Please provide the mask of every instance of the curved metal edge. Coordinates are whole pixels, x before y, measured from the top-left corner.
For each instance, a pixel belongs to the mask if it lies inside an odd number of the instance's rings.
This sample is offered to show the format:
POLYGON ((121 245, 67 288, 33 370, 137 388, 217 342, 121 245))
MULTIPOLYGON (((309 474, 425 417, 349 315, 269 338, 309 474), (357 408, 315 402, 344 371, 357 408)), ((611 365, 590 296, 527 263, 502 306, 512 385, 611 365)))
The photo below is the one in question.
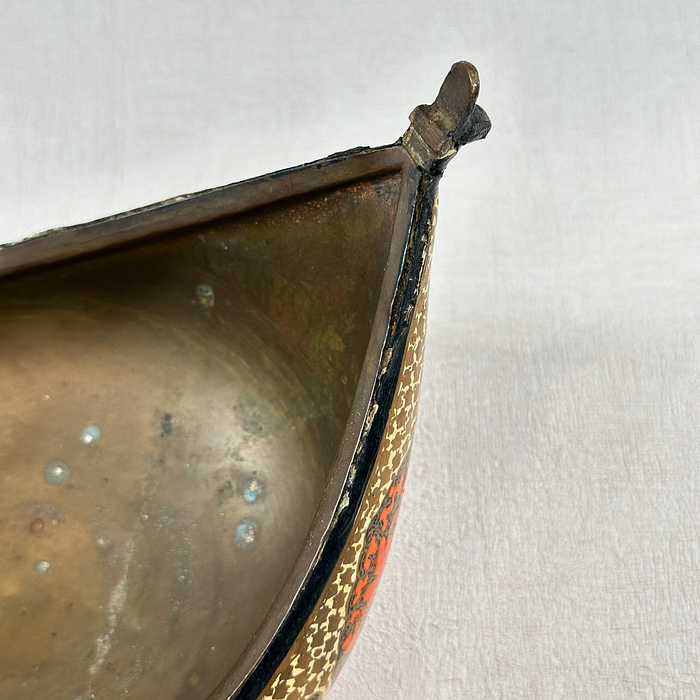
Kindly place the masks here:
MULTIPOLYGON (((284 658, 312 611, 334 567, 352 527, 373 465, 370 426, 375 430, 386 421, 385 393, 390 392, 389 407, 398 376, 398 369, 392 374, 393 363, 384 370, 383 359, 387 354, 387 348, 396 346, 391 331, 395 326, 396 300, 409 250, 421 175, 400 147, 398 153, 404 153, 402 189, 392 232, 391 249, 371 337, 351 413, 309 535, 285 584, 256 635, 228 675, 210 696, 210 700, 256 698, 284 658), (382 411, 374 408, 380 402, 382 411)), ((402 352, 395 353, 400 361, 402 352)))
POLYGON ((408 335, 419 290, 422 265, 427 248, 434 203, 440 178, 447 164, 463 144, 485 138, 492 125, 484 110, 475 104, 480 90, 477 69, 467 61, 453 64, 433 104, 420 106, 413 111, 409 128, 399 141, 416 165, 419 176, 405 251, 402 271, 395 288, 388 330, 383 347, 381 369, 377 377, 361 437, 330 529, 302 589, 298 593, 273 639, 246 679, 227 696, 212 695, 211 700, 227 697, 231 700, 257 700, 291 648, 320 599, 346 543, 358 513, 377 458, 400 373, 408 335))
POLYGON ((229 696, 229 700, 257 700, 285 657, 321 597, 350 534, 371 477, 385 430, 400 373, 406 345, 420 286, 421 272, 427 246, 435 196, 440 175, 423 173, 418 181, 415 202, 412 210, 401 274, 397 281, 386 339, 383 345, 381 370, 374 386, 369 413, 366 417, 363 430, 331 529, 306 582, 287 614, 274 639, 248 678, 229 696))

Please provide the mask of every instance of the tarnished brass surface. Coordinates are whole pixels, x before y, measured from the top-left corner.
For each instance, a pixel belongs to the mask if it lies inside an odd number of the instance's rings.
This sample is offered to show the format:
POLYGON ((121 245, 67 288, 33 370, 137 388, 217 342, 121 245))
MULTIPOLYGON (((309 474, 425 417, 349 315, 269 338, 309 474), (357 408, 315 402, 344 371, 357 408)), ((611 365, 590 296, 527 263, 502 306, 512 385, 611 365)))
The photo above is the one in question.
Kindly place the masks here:
POLYGON ((307 536, 347 418, 362 366, 382 284, 400 177, 391 174, 171 234, 150 242, 21 274, 0 281, 0 431, 0 696, 5 700, 46 697, 59 687, 63 698, 122 698, 205 698, 235 661, 267 613, 307 536))

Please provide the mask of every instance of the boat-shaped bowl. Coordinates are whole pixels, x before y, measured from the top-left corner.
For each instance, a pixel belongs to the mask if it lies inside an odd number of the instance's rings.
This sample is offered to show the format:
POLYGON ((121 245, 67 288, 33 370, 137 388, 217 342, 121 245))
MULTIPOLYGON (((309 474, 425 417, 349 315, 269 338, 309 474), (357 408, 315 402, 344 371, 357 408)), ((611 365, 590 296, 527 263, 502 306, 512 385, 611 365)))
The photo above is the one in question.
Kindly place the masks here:
POLYGON ((479 82, 473 65, 454 65, 434 103, 416 108, 405 136, 391 146, 354 150, 252 180, 181 197, 83 225, 50 231, 0 248, 0 693, 2 700, 118 700, 318 699, 325 695, 357 637, 383 568, 404 488, 420 386, 430 258, 438 180, 460 145, 486 136, 489 120, 476 104, 479 82))

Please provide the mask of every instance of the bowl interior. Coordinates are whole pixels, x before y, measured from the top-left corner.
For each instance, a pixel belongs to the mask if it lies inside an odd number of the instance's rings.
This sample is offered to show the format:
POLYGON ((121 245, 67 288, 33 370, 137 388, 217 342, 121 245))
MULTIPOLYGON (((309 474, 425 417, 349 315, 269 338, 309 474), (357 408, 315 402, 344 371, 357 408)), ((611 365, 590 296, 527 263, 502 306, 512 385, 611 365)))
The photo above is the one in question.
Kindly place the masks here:
POLYGON ((399 175, 389 174, 101 253, 0 280, 0 697, 10 700, 48 696, 101 700, 123 697, 197 700, 208 697, 246 647, 276 598, 308 534, 342 435, 362 368, 382 282, 399 188, 399 175))

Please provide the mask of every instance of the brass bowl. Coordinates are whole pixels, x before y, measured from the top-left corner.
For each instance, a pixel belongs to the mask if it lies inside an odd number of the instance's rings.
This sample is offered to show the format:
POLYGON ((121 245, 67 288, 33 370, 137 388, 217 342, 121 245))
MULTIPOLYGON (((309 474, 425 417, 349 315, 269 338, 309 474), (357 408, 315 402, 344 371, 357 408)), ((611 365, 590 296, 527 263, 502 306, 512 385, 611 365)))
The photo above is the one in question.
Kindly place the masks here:
POLYGON ((430 252, 438 179, 461 144, 486 136, 489 120, 476 103, 479 75, 468 62, 453 65, 434 104, 415 109, 405 137, 389 147, 358 149, 252 180, 174 199, 81 226, 50 231, 0 249, 0 388, 0 697, 4 700, 47 698, 93 700, 204 700, 323 697, 356 638, 383 567, 403 489, 420 382, 430 252))

